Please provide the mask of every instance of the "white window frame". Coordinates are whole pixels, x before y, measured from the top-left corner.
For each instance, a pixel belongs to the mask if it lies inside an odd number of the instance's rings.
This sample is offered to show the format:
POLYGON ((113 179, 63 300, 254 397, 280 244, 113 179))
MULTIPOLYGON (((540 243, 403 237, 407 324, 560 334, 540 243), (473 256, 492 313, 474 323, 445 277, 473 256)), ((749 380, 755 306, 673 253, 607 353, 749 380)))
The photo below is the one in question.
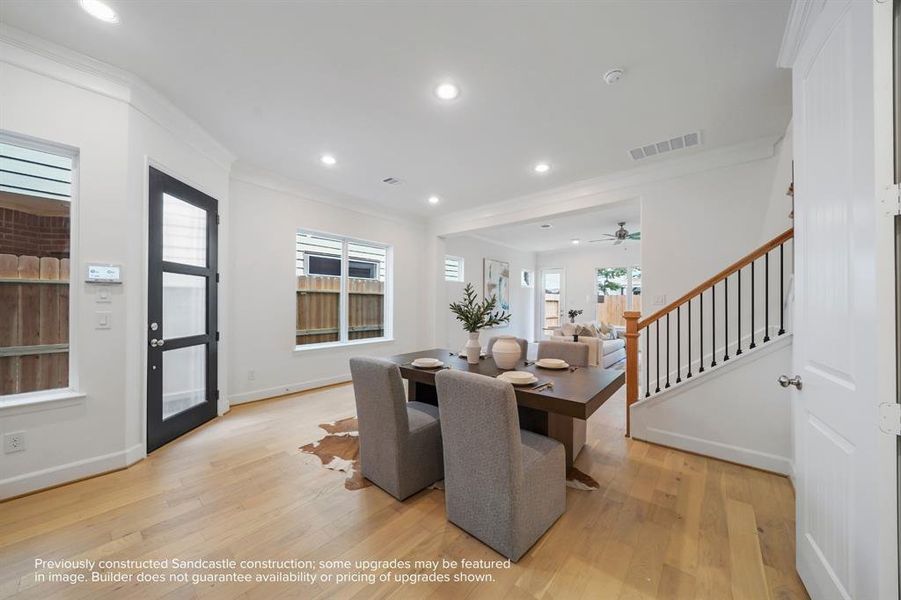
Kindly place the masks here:
MULTIPOLYGON (((306 228, 297 228, 294 233, 295 263, 296 263, 296 246, 297 234, 304 234, 333 239, 342 243, 339 307, 339 341, 300 345, 296 345, 296 321, 292 329, 295 333, 294 353, 299 353, 323 349, 379 343, 393 342, 394 305, 393 300, 393 267, 394 249, 392 245, 381 242, 306 228), (349 272, 348 245, 352 243, 367 245, 385 249, 384 335, 380 337, 355 340, 348 340, 348 318, 349 298, 347 280, 351 278, 349 272)), ((296 269, 292 269, 292 280, 296 283, 296 269)), ((293 313, 296 320, 296 298, 293 313)))
POLYGON ((70 263, 69 296, 69 357, 68 387, 4 395, 0 397, 0 416, 10 416, 16 414, 24 414, 32 411, 32 405, 37 405, 63 403, 58 406, 81 404, 86 398, 86 394, 80 391, 78 362, 80 347, 77 324, 84 284, 79 276, 80 266, 78 209, 80 205, 79 194, 80 172, 80 156, 77 148, 61 144, 17 134, 4 130, 0 130, 0 142, 70 158, 72 162, 70 201, 69 259, 70 263))
POLYGON ((465 260, 462 256, 449 255, 445 255, 444 260, 444 279, 446 282, 459 283, 465 283, 465 260), (456 261, 459 266, 458 273, 458 278, 452 279, 447 277, 446 264, 449 259, 456 261))

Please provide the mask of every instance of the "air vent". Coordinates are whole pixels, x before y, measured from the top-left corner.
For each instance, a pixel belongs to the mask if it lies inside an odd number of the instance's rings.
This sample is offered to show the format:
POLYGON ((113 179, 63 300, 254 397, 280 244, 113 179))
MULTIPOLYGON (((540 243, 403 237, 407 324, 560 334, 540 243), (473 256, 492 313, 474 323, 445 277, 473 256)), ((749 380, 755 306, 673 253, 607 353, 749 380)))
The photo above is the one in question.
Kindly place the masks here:
POLYGON ((667 153, 672 151, 684 149, 700 145, 701 141, 699 132, 692 132, 681 136, 631 149, 629 152, 633 160, 641 160, 649 157, 667 153))
POLYGON ((396 178, 392 177, 389 177, 382 180, 384 184, 385 183, 391 185, 398 185, 402 183, 402 181, 396 178))

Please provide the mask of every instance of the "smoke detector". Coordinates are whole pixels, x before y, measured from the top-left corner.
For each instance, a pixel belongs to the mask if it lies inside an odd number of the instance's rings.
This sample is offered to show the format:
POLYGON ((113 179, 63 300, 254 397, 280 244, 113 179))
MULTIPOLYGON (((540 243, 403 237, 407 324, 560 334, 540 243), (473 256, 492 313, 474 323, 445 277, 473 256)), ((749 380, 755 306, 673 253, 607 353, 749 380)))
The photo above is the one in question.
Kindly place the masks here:
POLYGON ((624 77, 624 70, 620 68, 615 68, 606 72, 603 77, 605 82, 609 85, 613 85, 619 81, 624 77))

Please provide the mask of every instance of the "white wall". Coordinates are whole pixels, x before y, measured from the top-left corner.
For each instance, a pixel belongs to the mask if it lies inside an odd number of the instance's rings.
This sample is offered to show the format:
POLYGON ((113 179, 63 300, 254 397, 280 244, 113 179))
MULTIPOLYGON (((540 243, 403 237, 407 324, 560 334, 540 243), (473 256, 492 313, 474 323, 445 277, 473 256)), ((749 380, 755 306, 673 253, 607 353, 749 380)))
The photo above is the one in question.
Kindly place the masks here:
POLYGON ((0 432, 25 431, 27 451, 0 455, 0 498, 128 465, 144 456, 145 421, 146 209, 146 166, 151 160, 219 199, 221 210, 227 215, 229 155, 175 109, 124 76, 112 78, 86 59, 84 68, 73 68, 5 40, 0 40, 0 80, 4 81, 0 103, 0 130, 74 148, 77 152, 77 195, 73 205, 73 258, 71 296, 72 350, 72 386, 84 397, 69 397, 60 401, 15 406, 0 402, 0 432), (112 303, 97 305, 97 287, 83 284, 81 274, 87 261, 118 263, 123 267, 123 284, 112 289, 112 303), (96 310, 111 311, 111 330, 94 329, 96 310))
POLYGON ((458 256, 464 258, 464 282, 443 282, 445 294, 445 301, 437 317, 444 320, 446 340, 445 347, 455 351, 463 348, 467 339, 467 334, 447 307, 452 302, 462 300, 465 284, 471 283, 481 299, 484 292, 484 259, 488 258, 509 262, 510 266, 510 312, 512 317, 508 326, 493 328, 482 332, 481 339, 482 345, 486 346, 490 337, 498 335, 513 335, 534 342, 534 307, 535 287, 529 288, 522 287, 520 283, 520 274, 523 269, 535 272, 535 253, 522 251, 487 241, 481 238, 468 236, 446 238, 445 243, 445 251, 447 255, 458 256))
POLYGON ((582 248, 538 253, 537 259, 538 270, 549 268, 563 268, 565 272, 565 288, 564 313, 571 309, 584 310, 583 315, 577 320, 588 321, 595 319, 597 302, 596 281, 596 269, 601 268, 626 267, 641 265, 641 247, 639 243, 627 242, 617 246, 609 244, 587 246, 582 248))
POLYGON ((231 403, 238 403, 349 380, 348 358, 358 355, 388 356, 431 346, 433 327, 429 320, 434 315, 428 300, 431 268, 428 233, 422 223, 366 214, 317 199, 292 181, 257 171, 237 169, 231 183, 232 235, 232 304, 229 325, 234 341, 229 354, 231 403), (309 229, 390 244, 393 248, 393 325, 394 341, 369 343, 333 348, 295 350, 296 309, 295 234, 300 228, 309 229))

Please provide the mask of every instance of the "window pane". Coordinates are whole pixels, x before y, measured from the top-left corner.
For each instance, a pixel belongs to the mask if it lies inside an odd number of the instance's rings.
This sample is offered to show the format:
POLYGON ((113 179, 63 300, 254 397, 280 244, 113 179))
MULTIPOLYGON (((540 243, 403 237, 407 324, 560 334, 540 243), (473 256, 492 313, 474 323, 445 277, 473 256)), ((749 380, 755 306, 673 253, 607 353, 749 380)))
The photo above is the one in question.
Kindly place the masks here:
POLYGON ((165 339, 169 339, 207 334, 206 311, 206 277, 164 272, 163 277, 163 331, 165 339))
POLYGON ((296 273, 297 277, 296 294, 296 345, 304 345, 340 341, 340 291, 341 287, 340 268, 343 245, 342 240, 300 232, 296 236, 296 273))
POLYGON ((163 352, 163 420, 206 401, 205 368, 205 361, 206 345, 198 345, 163 352))
POLYGON ((35 150, 0 143, 0 169, 8 172, 0 173, 0 279, 5 280, 0 285, 0 396, 5 395, 68 387, 70 217, 69 187, 72 159, 35 150), (60 181, 44 181, 44 176, 60 181))
POLYGON ((596 319, 608 324, 624 326, 623 312, 627 310, 635 310, 632 296, 636 285, 634 278, 638 274, 640 287, 640 270, 636 267, 614 267, 597 269, 596 275, 597 299, 596 319))
POLYGON ((207 213, 202 209, 168 194, 163 194, 163 261, 203 267, 207 265, 207 250, 206 246, 207 236, 207 213))
POLYGON ((384 313, 385 275, 387 250, 383 247, 348 242, 349 273, 348 286, 348 340, 383 337, 385 333, 384 324, 384 313))
POLYGON ((295 342, 297 346, 380 337, 385 336, 385 292, 387 261, 387 248, 381 245, 369 244, 300 231, 296 237, 296 321, 295 342), (347 302, 347 315, 341 315, 342 276, 346 278, 347 302), (342 321, 347 323, 347 340, 341 340, 342 321), (346 246, 346 265, 341 265, 346 246))
POLYGON ((464 261, 462 257, 446 256, 445 259, 445 281, 464 282, 464 261))

